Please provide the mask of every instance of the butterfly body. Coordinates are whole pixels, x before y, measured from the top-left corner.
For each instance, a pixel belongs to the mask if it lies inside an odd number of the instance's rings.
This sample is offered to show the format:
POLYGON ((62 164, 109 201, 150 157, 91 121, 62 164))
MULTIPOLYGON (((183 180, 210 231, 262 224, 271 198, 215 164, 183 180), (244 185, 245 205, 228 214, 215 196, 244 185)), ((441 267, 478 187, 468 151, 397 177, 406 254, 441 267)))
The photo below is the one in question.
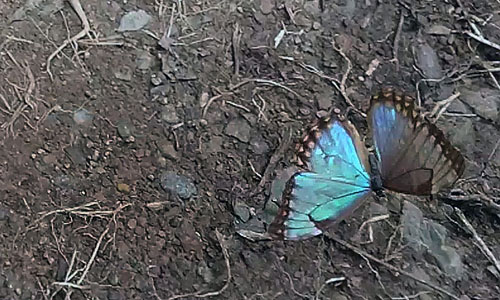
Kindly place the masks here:
POLYGON ((441 131, 421 116, 414 105, 413 99, 391 89, 385 89, 372 98, 368 119, 368 123, 374 142, 374 154, 369 153, 354 126, 339 115, 319 121, 304 138, 298 149, 298 157, 305 170, 297 173, 290 179, 283 194, 281 207, 274 221, 270 224, 268 231, 271 236, 278 239, 302 239, 320 234, 328 227, 341 220, 355 209, 374 192, 379 193, 385 189, 403 193, 418 195, 429 195, 454 183, 458 177, 462 175, 464 167, 463 157, 444 137, 441 131))

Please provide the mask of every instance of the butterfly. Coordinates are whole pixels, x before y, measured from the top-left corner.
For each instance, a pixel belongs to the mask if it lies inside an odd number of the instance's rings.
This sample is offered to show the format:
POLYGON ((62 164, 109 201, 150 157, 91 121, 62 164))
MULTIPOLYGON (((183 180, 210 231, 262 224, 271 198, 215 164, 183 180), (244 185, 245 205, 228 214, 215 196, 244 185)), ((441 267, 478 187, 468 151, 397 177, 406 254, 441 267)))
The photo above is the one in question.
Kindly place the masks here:
POLYGON ((305 166, 305 170, 297 172, 288 180, 277 215, 269 226, 267 232, 274 239, 296 240, 308 238, 322 233, 330 226, 340 221, 356 209, 374 192, 380 193, 385 189, 405 194, 422 195, 431 195, 446 187, 450 187, 464 172, 464 159, 460 152, 447 140, 439 129, 420 114, 413 98, 392 88, 384 88, 371 98, 367 120, 373 142, 374 153, 369 153, 356 129, 348 120, 337 114, 319 121, 303 139, 298 148, 298 160, 305 166))

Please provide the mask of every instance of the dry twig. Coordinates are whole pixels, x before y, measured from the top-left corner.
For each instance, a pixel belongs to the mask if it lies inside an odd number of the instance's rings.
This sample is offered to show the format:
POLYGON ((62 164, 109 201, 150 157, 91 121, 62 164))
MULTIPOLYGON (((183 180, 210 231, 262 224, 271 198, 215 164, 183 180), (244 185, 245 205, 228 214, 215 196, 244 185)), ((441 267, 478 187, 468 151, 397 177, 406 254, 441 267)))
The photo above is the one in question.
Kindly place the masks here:
POLYGON ((342 76, 342 78, 339 85, 338 86, 337 81, 330 81, 341 94, 348 105, 355 111, 361 115, 366 118, 366 114, 364 113, 355 106, 354 105, 347 94, 346 89, 346 82, 350 73, 352 69, 352 63, 351 61, 343 51, 342 48, 336 46, 335 42, 332 39, 332 46, 334 50, 338 52, 347 63, 347 68, 345 72, 342 76))
POLYGON ((390 60, 396 63, 396 71, 399 71, 399 62, 398 57, 399 45, 400 37, 404 20, 404 14, 402 10, 401 10, 400 14, 400 18, 397 29, 394 39, 393 50, 393 58, 394 59, 390 60))
POLYGON ((90 25, 88 20, 79 0, 68 0, 80 19, 82 23, 83 29, 78 33, 69 39, 65 40, 47 59, 46 66, 46 70, 52 81, 53 77, 51 70, 50 71, 51 62, 54 58, 57 55, 66 47, 70 44, 74 43, 85 36, 89 34, 90 30, 90 25))
POLYGON ((275 86, 283 89, 291 93, 298 98, 302 100, 303 100, 303 97, 288 87, 283 85, 283 84, 278 83, 271 80, 263 79, 246 79, 239 83, 230 87, 230 90, 233 91, 241 87, 242 86, 252 82, 269 85, 275 86))
POLYGON ((361 226, 359 228, 356 234, 354 235, 353 240, 360 241, 360 243, 364 244, 373 242, 373 231, 371 225, 373 223, 388 219, 389 218, 389 214, 385 214, 383 215, 375 216, 363 222, 361 226), (361 242, 361 236, 362 232, 367 225, 369 226, 368 228, 369 236, 369 240, 364 242, 361 242))
POLYGON ((432 122, 436 123, 440 117, 446 110, 453 101, 457 99, 460 95, 460 92, 457 92, 446 99, 436 102, 435 106, 429 114, 431 118, 434 118, 432 122))
MULTIPOLYGON (((90 285, 82 285, 82 284, 86 277, 94 262, 98 252, 99 252, 100 246, 105 237, 108 233, 111 228, 111 224, 116 223, 116 215, 122 210, 132 204, 120 204, 117 208, 112 211, 112 216, 108 223, 105 230, 102 232, 97 241, 93 251, 89 259, 85 265, 84 269, 79 269, 72 273, 71 272, 75 262, 77 252, 75 250, 72 257, 68 270, 66 273, 65 280, 64 282, 54 282, 51 284, 60 287, 65 287, 69 289, 66 293, 66 299, 71 299, 70 296, 72 293, 72 289, 76 289, 83 290, 90 289, 90 285), (75 283, 71 282, 78 272, 82 272, 81 276, 78 279, 75 283)), ((54 296, 60 290, 58 290, 52 295, 54 296)), ((110 238, 114 240, 114 236, 110 238)))
POLYGON ((472 225, 467 219, 461 210, 457 208, 455 208, 455 212, 467 229, 473 236, 477 243, 476 245, 494 266, 500 274, 500 263, 496 258, 493 253, 487 246, 486 244, 479 235, 476 231, 472 225))
POLYGON ((233 52, 234 68, 234 76, 238 76, 240 69, 240 42, 242 34, 238 23, 235 23, 232 38, 232 48, 233 52))

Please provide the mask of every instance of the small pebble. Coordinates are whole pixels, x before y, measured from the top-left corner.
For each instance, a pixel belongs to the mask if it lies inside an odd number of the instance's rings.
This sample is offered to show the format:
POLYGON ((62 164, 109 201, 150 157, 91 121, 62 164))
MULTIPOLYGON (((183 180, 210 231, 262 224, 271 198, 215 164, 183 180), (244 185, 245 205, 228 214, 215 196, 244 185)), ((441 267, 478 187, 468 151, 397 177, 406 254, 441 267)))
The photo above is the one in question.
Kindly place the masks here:
POLYGON ((118 134, 119 134, 121 138, 125 139, 131 136, 132 135, 133 127, 132 125, 125 121, 121 121, 117 126, 118 134))
POLYGON ((161 79, 154 74, 151 77, 151 82, 154 86, 158 86, 162 83, 161 79))
POLYGON ((73 118, 74 122, 78 125, 87 125, 91 123, 93 119, 93 115, 85 109, 82 108, 73 113, 73 118))
POLYGON ((130 219, 127 223, 128 228, 131 229, 135 229, 137 224, 137 220, 135 219, 130 219))
POLYGON ((196 187, 190 178, 182 175, 178 175, 173 172, 167 172, 162 174, 160 178, 161 185, 164 190, 171 192, 175 194, 181 198, 181 199, 186 200, 193 196, 197 194, 197 190, 196 187))
POLYGON ((128 193, 130 192, 130 188, 128 184, 120 183, 117 186, 117 190, 120 192, 124 193, 128 193))
POLYGON ((307 116, 310 114, 310 110, 307 108, 300 108, 299 111, 302 115, 307 116))
POLYGON ((161 113, 161 119, 166 122, 169 123, 176 123, 180 122, 180 119, 177 114, 176 110, 175 105, 171 104, 166 104, 161 113))
POLYGON ((119 32, 130 31, 136 31, 141 29, 148 24, 152 17, 143 10, 139 10, 137 11, 133 11, 128 13, 122 17, 120 21, 120 25, 118 29, 119 32))

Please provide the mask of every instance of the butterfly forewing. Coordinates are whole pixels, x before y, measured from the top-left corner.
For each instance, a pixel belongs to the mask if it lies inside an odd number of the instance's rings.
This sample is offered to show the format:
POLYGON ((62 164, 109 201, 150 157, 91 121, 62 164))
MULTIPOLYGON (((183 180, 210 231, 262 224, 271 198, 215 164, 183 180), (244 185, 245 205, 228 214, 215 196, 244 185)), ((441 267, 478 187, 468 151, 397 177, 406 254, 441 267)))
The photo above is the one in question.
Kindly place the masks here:
POLYGON ((427 195, 435 193, 441 189, 450 186, 461 176, 464 170, 464 160, 460 152, 447 141, 441 131, 433 124, 424 119, 417 110, 413 98, 388 88, 383 90, 372 98, 368 118, 369 125, 371 130, 377 155, 380 161, 381 176, 384 187, 399 192, 420 195, 427 195))
POLYGON ((355 128, 349 123, 336 118, 331 120, 325 120, 313 128, 309 134, 305 137, 299 150, 299 158, 307 167, 307 171, 296 173, 288 184, 288 188, 282 197, 282 203, 278 215, 269 227, 268 232, 275 238, 294 240, 301 239, 321 234, 325 228, 337 222, 347 215, 360 205, 365 198, 370 195, 370 176, 368 172, 368 163, 366 151, 355 128))

